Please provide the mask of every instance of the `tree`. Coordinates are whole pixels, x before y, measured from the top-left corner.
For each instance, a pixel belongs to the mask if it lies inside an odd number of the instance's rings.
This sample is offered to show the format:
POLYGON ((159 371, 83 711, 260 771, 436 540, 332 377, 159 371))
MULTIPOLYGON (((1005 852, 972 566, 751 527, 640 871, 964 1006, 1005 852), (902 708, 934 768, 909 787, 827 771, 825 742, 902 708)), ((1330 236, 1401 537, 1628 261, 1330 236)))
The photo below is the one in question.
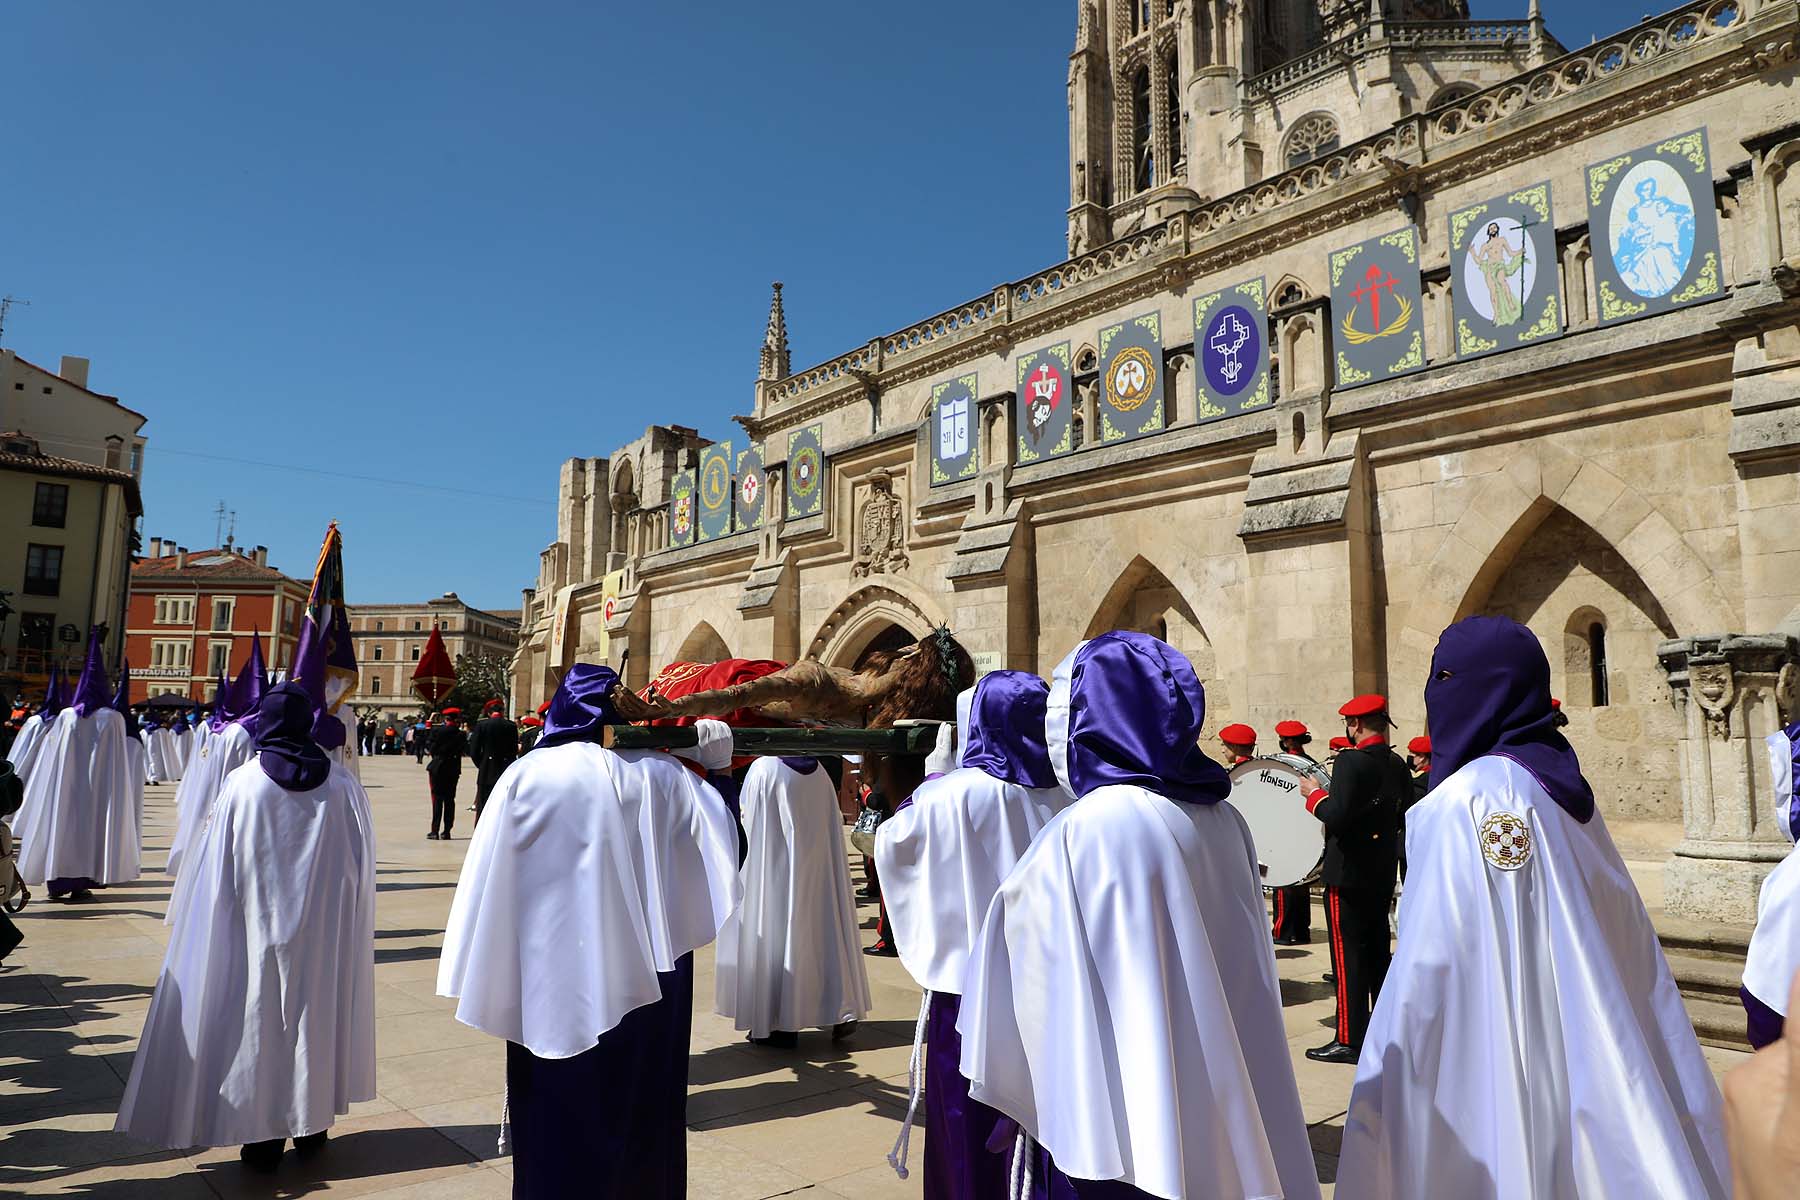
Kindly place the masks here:
POLYGON ((487 702, 497 698, 504 700, 511 688, 507 661, 497 656, 481 655, 458 655, 455 662, 457 682, 444 699, 442 707, 458 707, 467 715, 478 716, 487 702))

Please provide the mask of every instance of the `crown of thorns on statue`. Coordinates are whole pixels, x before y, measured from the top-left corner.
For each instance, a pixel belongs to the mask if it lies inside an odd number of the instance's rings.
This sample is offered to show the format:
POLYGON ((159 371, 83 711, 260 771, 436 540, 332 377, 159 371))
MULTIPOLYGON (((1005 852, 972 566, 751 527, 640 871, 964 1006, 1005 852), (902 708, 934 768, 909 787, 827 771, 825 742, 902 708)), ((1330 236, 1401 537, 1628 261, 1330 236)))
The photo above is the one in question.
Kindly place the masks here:
POLYGON ((957 644, 948 624, 941 624, 934 629, 933 638, 939 657, 941 667, 952 689, 957 689, 960 685, 960 671, 956 655, 957 644))

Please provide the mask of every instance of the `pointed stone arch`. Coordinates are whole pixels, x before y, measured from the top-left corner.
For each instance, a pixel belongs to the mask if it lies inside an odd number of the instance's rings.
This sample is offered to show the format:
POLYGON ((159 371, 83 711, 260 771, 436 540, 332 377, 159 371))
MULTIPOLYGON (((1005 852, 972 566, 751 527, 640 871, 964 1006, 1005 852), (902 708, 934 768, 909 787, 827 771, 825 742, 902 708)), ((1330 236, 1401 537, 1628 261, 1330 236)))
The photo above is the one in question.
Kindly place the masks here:
POLYGON ((1118 628, 1151 634, 1171 644, 1189 657, 1202 681, 1216 677, 1217 667, 1210 636, 1184 593, 1163 571, 1142 554, 1137 554, 1120 569, 1091 616, 1082 636, 1085 640, 1118 628))
POLYGON ((897 626, 920 638, 943 621, 934 602, 899 578, 886 583, 866 585, 851 592, 833 609, 810 640, 805 657, 833 666, 852 667, 870 643, 892 626, 897 626))
POLYGON ((1399 647, 1422 672, 1444 627, 1477 609, 1538 526, 1559 506, 1581 521, 1618 552, 1643 582, 1677 631, 1686 634, 1736 627, 1741 620, 1705 563, 1669 520, 1638 491, 1594 461, 1581 459, 1552 443, 1542 442, 1521 451, 1505 468, 1482 481, 1464 511, 1440 543, 1410 604, 1399 647))
POLYGON ((700 620, 683 639, 671 660, 677 662, 696 662, 707 663, 720 661, 734 657, 727 643, 708 620, 700 620))

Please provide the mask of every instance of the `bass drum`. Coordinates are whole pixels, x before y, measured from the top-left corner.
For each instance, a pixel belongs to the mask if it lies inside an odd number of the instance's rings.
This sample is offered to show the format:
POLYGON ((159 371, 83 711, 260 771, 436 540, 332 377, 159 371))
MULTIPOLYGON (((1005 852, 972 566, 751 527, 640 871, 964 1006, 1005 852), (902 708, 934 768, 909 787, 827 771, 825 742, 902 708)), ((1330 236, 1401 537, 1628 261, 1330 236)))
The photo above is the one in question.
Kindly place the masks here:
POLYGON ((1311 882, 1318 875, 1324 852, 1324 826, 1306 808, 1306 796, 1316 789, 1329 786, 1330 776, 1325 767, 1296 755, 1278 754, 1244 761, 1231 769, 1232 790, 1227 798, 1244 819, 1250 831, 1265 887, 1273 888, 1311 882))

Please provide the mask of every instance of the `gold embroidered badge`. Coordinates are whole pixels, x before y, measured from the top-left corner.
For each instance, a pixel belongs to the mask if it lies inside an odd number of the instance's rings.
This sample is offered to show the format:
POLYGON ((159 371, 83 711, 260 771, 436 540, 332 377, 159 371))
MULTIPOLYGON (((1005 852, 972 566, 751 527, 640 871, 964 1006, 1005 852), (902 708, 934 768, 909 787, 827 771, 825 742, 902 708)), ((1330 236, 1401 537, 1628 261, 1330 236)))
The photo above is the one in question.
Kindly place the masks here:
POLYGON ((1481 824, 1479 834, 1480 849, 1490 865, 1503 870, 1516 870, 1524 866, 1530 859, 1533 849, 1531 834, 1522 818, 1512 813, 1503 812, 1490 815, 1481 824))

